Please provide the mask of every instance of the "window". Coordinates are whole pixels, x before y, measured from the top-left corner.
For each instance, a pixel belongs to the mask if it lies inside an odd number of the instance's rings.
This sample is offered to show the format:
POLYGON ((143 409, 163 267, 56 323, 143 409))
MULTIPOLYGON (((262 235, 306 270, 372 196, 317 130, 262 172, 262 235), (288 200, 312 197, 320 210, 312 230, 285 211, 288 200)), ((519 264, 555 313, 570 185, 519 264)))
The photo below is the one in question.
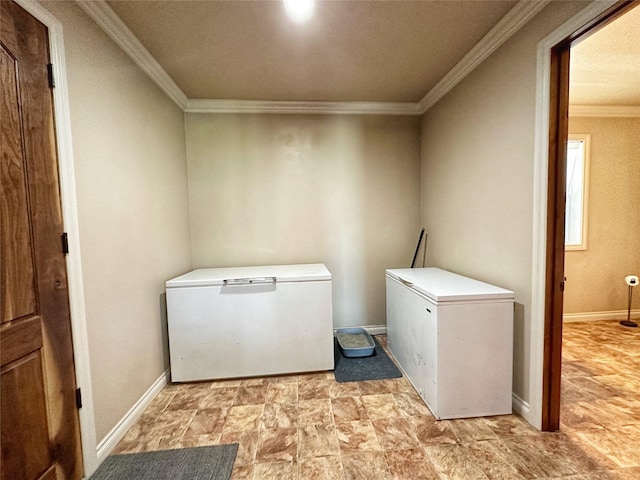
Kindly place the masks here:
POLYGON ((566 204, 565 229, 565 250, 587 250, 587 218, 589 151, 590 136, 586 134, 570 134, 567 146, 566 204))

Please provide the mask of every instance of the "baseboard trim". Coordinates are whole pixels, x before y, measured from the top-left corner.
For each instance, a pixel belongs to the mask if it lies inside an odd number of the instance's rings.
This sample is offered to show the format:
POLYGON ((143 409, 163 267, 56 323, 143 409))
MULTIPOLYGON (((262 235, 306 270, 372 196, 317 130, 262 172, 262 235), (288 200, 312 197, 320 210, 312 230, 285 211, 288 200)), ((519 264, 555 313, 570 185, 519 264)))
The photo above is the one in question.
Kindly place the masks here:
MULTIPOLYGON (((529 403, 525 401, 515 393, 512 393, 512 407, 513 411, 525 419, 529 423, 531 424, 531 421, 529 417, 530 413, 530 408, 529 403)), ((539 428, 539 426, 533 425, 535 427, 539 428)))
MULTIPOLYGON (((576 322, 598 321, 607 320, 622 320, 627 318, 628 312, 627 310, 619 310, 615 311, 585 312, 563 314, 563 322, 569 323, 576 322)), ((640 319, 640 310, 631 310, 631 319, 640 319)))
POLYGON ((371 335, 386 335, 387 331, 386 325, 369 325, 365 326, 356 326, 342 327, 334 328, 334 335, 339 328, 362 328, 367 331, 371 335))
POLYGON ((169 381, 170 370, 166 370, 151 386, 116 425, 97 445, 97 455, 98 463, 101 463, 113 450, 129 429, 140 417, 145 409, 153 400, 169 381))

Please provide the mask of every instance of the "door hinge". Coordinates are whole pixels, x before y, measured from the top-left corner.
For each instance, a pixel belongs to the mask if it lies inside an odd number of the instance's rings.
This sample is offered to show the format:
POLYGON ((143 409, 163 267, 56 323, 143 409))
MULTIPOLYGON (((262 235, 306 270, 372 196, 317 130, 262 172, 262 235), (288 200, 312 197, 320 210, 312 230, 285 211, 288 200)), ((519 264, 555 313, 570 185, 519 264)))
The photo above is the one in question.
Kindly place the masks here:
POLYGON ((54 88, 55 86, 53 70, 53 66, 50 62, 48 65, 47 63, 47 69, 49 86, 50 88, 54 88))
POLYGON ((82 397, 81 390, 82 389, 78 388, 75 390, 75 394, 76 404, 77 409, 81 409, 82 407, 82 397))
POLYGON ((560 282, 560 290, 563 291, 565 290, 565 281, 561 281, 563 282, 560 282))
POLYGON ((62 247, 63 254, 67 255, 69 252, 68 236, 66 232, 63 232, 61 235, 62 247))

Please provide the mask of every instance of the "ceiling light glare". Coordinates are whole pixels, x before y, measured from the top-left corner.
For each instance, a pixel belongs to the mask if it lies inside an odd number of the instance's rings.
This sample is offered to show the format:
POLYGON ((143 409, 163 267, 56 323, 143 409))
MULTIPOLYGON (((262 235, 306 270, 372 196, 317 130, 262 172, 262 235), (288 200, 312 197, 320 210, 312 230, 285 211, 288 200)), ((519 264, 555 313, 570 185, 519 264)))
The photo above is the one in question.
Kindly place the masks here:
POLYGON ((313 13, 314 9, 314 0, 283 0, 286 12, 291 20, 297 23, 303 23, 310 19, 313 13))

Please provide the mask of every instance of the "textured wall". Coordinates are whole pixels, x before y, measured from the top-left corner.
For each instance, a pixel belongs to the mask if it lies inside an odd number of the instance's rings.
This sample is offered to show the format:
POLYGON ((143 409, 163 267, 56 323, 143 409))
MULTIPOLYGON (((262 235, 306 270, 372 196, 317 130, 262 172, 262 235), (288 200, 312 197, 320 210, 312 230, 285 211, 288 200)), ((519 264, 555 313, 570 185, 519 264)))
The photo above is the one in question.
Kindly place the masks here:
POLYGON ((69 88, 86 314, 97 441, 101 440, 121 419, 168 367, 165 328, 161 304, 165 280, 190 269, 190 256, 184 126, 184 113, 72 2, 49 2, 47 6, 63 24, 69 88))
POLYGON ((187 114, 187 134, 193 268, 203 267, 308 263, 325 263, 333 275, 334 322, 336 326, 385 325, 384 269, 409 266, 419 231, 420 122, 418 118, 311 115, 237 115, 187 114))
MULTIPOLYGON (((589 118, 571 117, 569 125, 570 133, 591 135, 590 177, 588 207, 588 237, 587 250, 567 251, 565 255, 565 272, 567 279, 564 301, 564 313, 601 312, 627 310, 628 288, 623 278, 630 274, 640 275, 640 118, 589 118)), ((636 287, 634 294, 633 308, 640 309, 640 290, 636 287)))
POLYGON ((586 5, 581 2, 552 2, 521 30, 476 69, 424 116, 422 131, 422 221, 429 234, 427 263, 515 291, 514 374, 514 392, 525 402, 529 402, 530 367, 533 350, 542 346, 531 346, 531 322, 542 322, 543 318, 531 319, 532 273, 533 193, 537 46, 539 41, 586 5))

